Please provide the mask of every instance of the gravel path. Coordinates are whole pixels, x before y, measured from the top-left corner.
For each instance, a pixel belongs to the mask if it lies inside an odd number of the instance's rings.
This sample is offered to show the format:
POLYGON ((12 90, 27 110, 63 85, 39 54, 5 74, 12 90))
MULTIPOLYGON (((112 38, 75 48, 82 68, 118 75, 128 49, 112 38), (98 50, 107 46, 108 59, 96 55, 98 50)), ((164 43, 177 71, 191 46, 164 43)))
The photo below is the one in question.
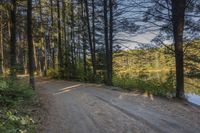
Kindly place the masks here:
POLYGON ((75 82, 62 81, 45 79, 38 79, 37 84, 37 91, 42 100, 43 105, 47 109, 48 113, 44 122, 43 130, 39 132, 50 133, 200 133, 200 108, 188 104, 180 101, 174 100, 168 100, 148 95, 137 93, 135 92, 129 93, 111 90, 115 87, 106 87, 102 85, 90 84, 75 82))

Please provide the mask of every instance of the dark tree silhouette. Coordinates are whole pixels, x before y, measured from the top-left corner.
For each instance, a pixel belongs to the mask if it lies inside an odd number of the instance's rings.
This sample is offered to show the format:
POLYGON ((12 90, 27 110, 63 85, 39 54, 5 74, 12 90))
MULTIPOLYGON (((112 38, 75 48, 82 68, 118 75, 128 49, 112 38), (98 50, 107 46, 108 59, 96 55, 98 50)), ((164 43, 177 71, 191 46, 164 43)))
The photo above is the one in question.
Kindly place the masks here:
POLYGON ((27 3, 27 37, 28 47, 28 51, 29 67, 29 75, 30 85, 31 85, 34 90, 35 88, 34 73, 34 56, 33 58, 34 53, 33 49, 32 34, 32 0, 28 0, 27 3))
POLYGON ((17 5, 16 0, 12 0, 11 2, 12 4, 10 14, 11 19, 10 20, 10 29, 11 33, 10 48, 10 76, 12 77, 16 77, 16 7, 17 5))

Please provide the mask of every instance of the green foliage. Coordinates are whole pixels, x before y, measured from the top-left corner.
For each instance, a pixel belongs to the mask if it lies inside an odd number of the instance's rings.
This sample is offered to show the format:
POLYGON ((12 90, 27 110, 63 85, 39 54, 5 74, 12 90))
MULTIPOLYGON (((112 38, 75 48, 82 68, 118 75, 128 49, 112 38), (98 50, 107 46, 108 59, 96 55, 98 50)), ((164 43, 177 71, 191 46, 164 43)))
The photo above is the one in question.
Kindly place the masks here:
MULTIPOLYGON (((160 48, 155 48, 139 50, 137 49, 133 50, 121 51, 114 54, 114 71, 115 75, 113 81, 115 86, 119 86, 125 89, 131 90, 132 89, 138 89, 142 91, 146 91, 155 95, 174 96, 175 88, 175 60, 173 53, 167 48, 162 47, 160 48)), ((184 65, 185 75, 185 93, 191 93, 200 94, 200 84, 199 86, 200 80, 200 56, 199 52, 200 48, 200 41, 197 40, 189 44, 184 45, 185 49, 184 65), (190 45, 189 47, 186 45, 190 45)))
POLYGON ((86 79, 86 74, 85 76, 84 71, 81 65, 79 64, 80 65, 76 65, 73 71, 75 71, 73 73, 75 74, 70 77, 73 79, 79 81, 84 81, 85 77, 86 79))
POLYGON ((199 50, 200 52, 200 40, 194 40, 193 42, 186 44, 189 46, 185 51, 185 58, 184 56, 185 62, 185 67, 187 71, 186 76, 190 78, 198 78, 200 79, 200 54, 199 50))
POLYGON ((58 79, 59 77, 59 73, 58 69, 49 68, 47 74, 48 76, 53 78, 58 79))
POLYGON ((174 69, 175 63, 175 62, 174 58, 172 58, 173 56, 167 53, 165 48, 156 48, 154 49, 136 50, 131 50, 123 51, 116 53, 114 53, 114 60, 113 58, 114 64, 114 71, 118 72, 117 73, 117 74, 122 75, 130 74, 132 75, 136 73, 142 72, 163 71, 169 71, 172 69, 174 69))
MULTIPOLYGON (((98 83, 103 83, 104 73, 102 71, 98 71, 96 75, 97 76, 94 76, 92 70, 89 68, 88 68, 86 73, 84 73, 83 65, 81 64, 79 64, 73 67, 74 68, 64 70, 64 79, 70 80, 81 81, 89 82, 98 83)), ((57 69, 49 68, 48 71, 48 76, 55 79, 61 79, 59 72, 59 70, 57 69)))
POLYGON ((37 101, 33 91, 31 87, 20 80, 15 79, 17 80, 3 79, 1 77, 0 82, 0 106, 1 104, 0 111, 0 132, 3 133, 35 133, 36 123, 33 119, 32 117, 32 113, 29 109, 28 106, 36 106, 35 102, 37 101))
POLYGON ((173 97, 175 93, 175 88, 174 77, 173 73, 169 73, 167 79, 165 81, 159 80, 147 79, 147 80, 137 77, 139 78, 132 78, 128 76, 120 77, 114 76, 113 81, 114 86, 118 86, 124 89, 129 90, 139 90, 143 92, 147 92, 154 95, 164 96, 169 97, 173 97))
POLYGON ((0 105, 5 106, 12 106, 20 104, 20 102, 22 102, 26 100, 28 100, 33 96, 33 92, 31 87, 30 87, 26 84, 22 83, 21 81, 15 80, 8 80, 0 79, 0 105))
POLYGON ((0 121, 0 132, 5 133, 34 133, 35 131, 35 122, 32 117, 31 117, 25 113, 22 114, 16 110, 8 111, 4 111, 6 110, 2 111, 1 110, 0 121))
POLYGON ((185 78, 185 85, 186 91, 185 89, 186 93, 193 93, 199 95, 200 95, 200 79, 194 78, 185 78))

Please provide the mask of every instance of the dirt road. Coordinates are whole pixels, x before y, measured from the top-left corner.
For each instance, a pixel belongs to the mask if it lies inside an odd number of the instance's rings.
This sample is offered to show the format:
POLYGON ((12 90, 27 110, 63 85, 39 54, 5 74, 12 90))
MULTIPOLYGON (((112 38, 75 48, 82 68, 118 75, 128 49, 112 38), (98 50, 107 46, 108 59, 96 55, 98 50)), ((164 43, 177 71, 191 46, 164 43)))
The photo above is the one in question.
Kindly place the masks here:
POLYGON ((173 100, 168 100, 164 99, 133 92, 134 93, 129 93, 117 91, 112 90, 112 87, 107 87, 99 85, 91 84, 87 84, 75 82, 61 81, 41 79, 37 81, 37 91, 39 94, 45 107, 48 111, 48 114, 44 123, 44 130, 40 132, 49 133, 200 133, 200 108, 189 105, 185 103, 173 100))

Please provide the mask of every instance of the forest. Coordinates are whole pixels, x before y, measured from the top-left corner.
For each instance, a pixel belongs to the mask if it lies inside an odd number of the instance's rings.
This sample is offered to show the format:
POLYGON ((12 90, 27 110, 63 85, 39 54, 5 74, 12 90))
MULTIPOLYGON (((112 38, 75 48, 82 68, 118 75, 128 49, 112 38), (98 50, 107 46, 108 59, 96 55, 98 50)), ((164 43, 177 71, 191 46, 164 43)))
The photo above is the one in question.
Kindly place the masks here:
MULTIPOLYGON (((200 97, 200 0, 85 0, 0 0, 0 132, 4 133, 28 133, 41 132, 40 127, 47 118, 41 114, 46 112, 42 108, 51 102, 46 102, 47 101, 52 98, 56 104, 59 97, 55 97, 59 94, 67 93, 64 98, 71 100, 63 102, 60 98, 60 104, 52 105, 57 107, 62 104, 72 108, 65 112, 71 112, 73 109, 81 111, 84 104, 89 105, 83 101, 78 98, 84 97, 88 92, 88 101, 89 97, 95 101, 95 97, 102 101, 107 101, 110 106, 105 111, 112 106, 130 117, 135 116, 141 121, 147 121, 147 125, 145 130, 138 126, 139 131, 148 132, 148 127, 153 132, 170 132, 165 124, 161 122, 164 126, 157 130, 158 126, 145 116, 149 113, 144 111, 143 115, 136 112, 124 111, 129 102, 125 101, 117 103, 118 99, 114 100, 116 103, 109 101, 109 97, 115 99, 115 95, 121 94, 120 96, 125 94, 140 93, 136 95, 147 94, 148 97, 161 97, 165 99, 176 99, 172 103, 176 104, 180 102, 181 107, 177 107, 177 110, 183 110, 183 114, 187 114, 183 108, 188 108, 193 114, 191 118, 199 113, 200 97), (111 88, 111 90, 121 90, 118 92, 110 92, 106 93, 106 88, 111 88), (98 92, 98 85, 105 86, 101 92, 98 92), (93 90, 87 84, 96 85, 93 90), (79 100, 77 106, 73 108, 71 107, 79 100), (194 106, 197 110, 193 110, 190 106, 194 106), (188 107, 184 107, 187 100, 188 107), (75 97, 76 100, 69 102, 75 97)), ((50 128, 44 129, 44 132, 68 132, 78 133, 83 131, 85 133, 92 132, 97 133, 96 129, 93 127, 76 130, 72 128, 66 129, 55 125, 60 122, 57 118, 54 125, 56 128, 50 128)), ((150 111, 153 106, 147 104, 144 99, 138 103, 144 103, 144 108, 134 101, 130 106, 146 109, 150 111)), ((121 127, 120 132, 136 132, 136 129, 121 127)), ((198 120, 192 131, 185 129, 184 132, 198 132, 198 125, 200 124, 198 120)), ((119 130, 113 126, 114 130, 100 130, 99 132, 111 133, 119 130)), ((75 115, 77 119, 81 112, 75 114, 62 114, 67 118, 71 115, 75 115)), ((93 117, 93 110, 88 107, 86 112, 93 117)), ((95 110, 107 105, 105 104, 100 106, 101 101, 97 101, 98 105, 95 110)), ((178 128, 168 125, 175 132, 180 132, 178 128)), ((100 120, 95 119, 99 116, 94 116, 95 122, 100 124, 100 120)), ((81 127, 83 123, 78 123, 75 118, 71 121, 77 122, 81 127)), ((112 119, 114 124, 118 120, 113 120, 109 114, 107 117, 112 119)), ((48 112, 55 112, 55 110, 48 108, 48 112)), ((179 125, 182 119, 186 120, 188 118, 180 118, 179 125)), ((102 127, 101 128, 106 128, 106 121, 102 127)), ((66 109, 60 107, 59 111, 66 109)), ((168 119, 170 124, 173 119, 168 119)), ((159 104, 157 108, 163 108, 159 104)), ((89 123, 85 117, 85 123, 89 123)), ((135 125, 131 121, 129 125, 135 125)), ((54 120, 53 115, 49 118, 54 120)), ((181 126, 186 127, 183 122, 181 126)), ((167 102, 168 107, 172 107, 167 102)))

